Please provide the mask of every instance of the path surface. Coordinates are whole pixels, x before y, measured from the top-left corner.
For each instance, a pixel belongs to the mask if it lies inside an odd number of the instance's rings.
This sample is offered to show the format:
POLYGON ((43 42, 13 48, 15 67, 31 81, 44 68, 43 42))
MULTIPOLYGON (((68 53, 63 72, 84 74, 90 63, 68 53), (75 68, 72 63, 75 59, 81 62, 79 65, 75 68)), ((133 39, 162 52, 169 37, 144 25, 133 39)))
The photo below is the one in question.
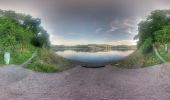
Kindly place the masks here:
POLYGON ((91 68, 86 68, 79 66, 67 71, 60 73, 54 74, 50 74, 36 73, 17 66, 12 66, 4 67, 0 68, 0 100, 170 100, 170 64, 166 63, 168 64, 154 66, 149 68, 139 69, 123 69, 115 68, 111 66, 107 65, 106 67, 93 69, 91 68))

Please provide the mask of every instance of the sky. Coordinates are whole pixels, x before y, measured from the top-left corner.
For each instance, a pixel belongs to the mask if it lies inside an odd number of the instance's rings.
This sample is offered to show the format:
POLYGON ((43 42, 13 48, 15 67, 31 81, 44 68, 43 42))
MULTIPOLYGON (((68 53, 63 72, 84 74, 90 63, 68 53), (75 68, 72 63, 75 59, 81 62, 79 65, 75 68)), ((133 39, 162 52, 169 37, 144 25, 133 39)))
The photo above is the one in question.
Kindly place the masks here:
POLYGON ((137 40, 133 40, 133 38, 138 32, 138 23, 146 18, 151 11, 159 9, 170 9, 170 0, 0 0, 0 9, 5 10, 13 10, 19 13, 29 14, 35 17, 41 18, 42 22, 42 26, 47 30, 50 35, 50 40, 53 45, 75 45, 84 44, 82 45, 89 44, 100 44, 123 45, 135 45, 137 40))

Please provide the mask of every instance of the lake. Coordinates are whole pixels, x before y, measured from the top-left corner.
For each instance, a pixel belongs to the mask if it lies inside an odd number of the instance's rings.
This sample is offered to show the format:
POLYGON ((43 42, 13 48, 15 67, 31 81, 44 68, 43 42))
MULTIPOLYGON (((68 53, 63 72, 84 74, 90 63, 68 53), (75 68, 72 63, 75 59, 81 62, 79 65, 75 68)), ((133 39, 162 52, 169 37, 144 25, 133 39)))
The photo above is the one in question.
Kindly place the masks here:
POLYGON ((133 53, 134 50, 117 50, 101 51, 84 51, 68 50, 64 50, 62 51, 57 51, 56 54, 58 54, 58 55, 63 57, 74 61, 80 63, 84 65, 98 65, 107 64, 114 61, 117 61, 124 58, 132 53, 133 53))

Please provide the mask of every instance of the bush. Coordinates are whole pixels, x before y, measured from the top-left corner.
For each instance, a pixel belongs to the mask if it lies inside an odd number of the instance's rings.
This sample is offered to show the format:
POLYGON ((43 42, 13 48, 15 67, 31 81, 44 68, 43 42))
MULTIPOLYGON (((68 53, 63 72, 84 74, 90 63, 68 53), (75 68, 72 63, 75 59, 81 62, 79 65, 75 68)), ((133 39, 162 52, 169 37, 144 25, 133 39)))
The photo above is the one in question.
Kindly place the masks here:
POLYGON ((149 38, 145 40, 141 47, 142 53, 145 54, 151 53, 153 50, 152 43, 152 39, 149 39, 149 38))

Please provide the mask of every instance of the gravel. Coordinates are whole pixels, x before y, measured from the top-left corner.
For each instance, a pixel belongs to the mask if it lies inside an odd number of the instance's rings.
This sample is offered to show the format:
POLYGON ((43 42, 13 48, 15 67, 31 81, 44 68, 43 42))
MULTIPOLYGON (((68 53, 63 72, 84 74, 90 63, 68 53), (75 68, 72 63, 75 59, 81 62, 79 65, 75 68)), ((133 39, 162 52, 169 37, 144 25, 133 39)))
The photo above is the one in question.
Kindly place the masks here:
POLYGON ((0 67, 0 100, 170 100, 170 63, 167 63, 159 65, 141 69, 122 69, 114 67, 110 65, 106 65, 105 67, 99 68, 86 68, 79 66, 73 68, 64 72, 58 73, 38 73, 22 68, 23 67, 13 65, 4 67, 0 67))

